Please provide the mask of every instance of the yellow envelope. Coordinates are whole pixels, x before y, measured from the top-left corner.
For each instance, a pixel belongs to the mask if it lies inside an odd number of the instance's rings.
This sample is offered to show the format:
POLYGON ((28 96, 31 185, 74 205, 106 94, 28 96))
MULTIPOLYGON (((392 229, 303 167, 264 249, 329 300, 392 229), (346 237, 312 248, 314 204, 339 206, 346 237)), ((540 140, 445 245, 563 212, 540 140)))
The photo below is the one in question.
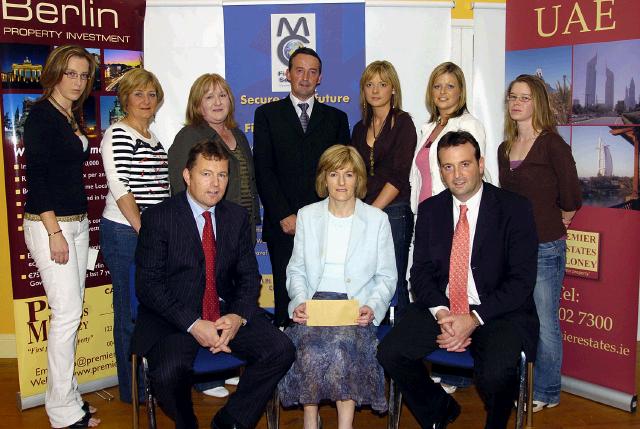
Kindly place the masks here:
POLYGON ((307 326, 342 326, 357 325, 356 320, 359 315, 359 304, 357 300, 353 299, 349 300, 310 300, 306 301, 306 312, 308 316, 307 326))

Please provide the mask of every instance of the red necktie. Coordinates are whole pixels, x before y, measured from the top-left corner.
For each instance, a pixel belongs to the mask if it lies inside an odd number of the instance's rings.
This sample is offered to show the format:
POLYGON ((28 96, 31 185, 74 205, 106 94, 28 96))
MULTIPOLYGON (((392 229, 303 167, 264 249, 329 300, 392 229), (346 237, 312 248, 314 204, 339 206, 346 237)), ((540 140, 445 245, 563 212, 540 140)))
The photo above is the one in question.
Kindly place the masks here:
POLYGON ((205 221, 202 237, 202 244, 205 257, 206 285, 202 305, 203 308, 202 315, 203 320, 215 321, 220 318, 219 298, 216 287, 215 265, 216 261, 216 243, 212 223, 211 214, 208 210, 202 213, 205 221))
POLYGON ((466 214, 468 209, 466 205, 460 205, 460 216, 454 233, 450 258, 449 281, 449 291, 450 311, 454 314, 469 314, 469 309, 468 294, 467 289, 470 245, 469 226, 466 214))

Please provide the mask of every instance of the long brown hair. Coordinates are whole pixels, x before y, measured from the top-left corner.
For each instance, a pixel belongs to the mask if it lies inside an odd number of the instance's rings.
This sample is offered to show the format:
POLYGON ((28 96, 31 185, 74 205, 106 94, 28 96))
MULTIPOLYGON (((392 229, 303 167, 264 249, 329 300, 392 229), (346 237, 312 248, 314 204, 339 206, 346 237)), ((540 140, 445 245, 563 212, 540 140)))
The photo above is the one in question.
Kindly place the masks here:
POLYGON ((516 121, 511 118, 508 105, 508 98, 515 83, 525 83, 530 89, 533 105, 532 124, 534 131, 538 133, 549 132, 557 133, 556 122, 555 117, 551 109, 549 97, 545 81, 536 76, 523 74, 518 76, 509 85, 505 95, 504 131, 505 147, 504 145, 505 153, 508 157, 511 148, 518 136, 518 129, 516 121))
POLYGON ((44 90, 41 99, 47 99, 52 96, 54 88, 62 79, 67 68, 70 58, 74 57, 78 57, 86 59, 89 65, 89 77, 84 90, 80 97, 72 103, 72 110, 76 111, 80 109, 86 99, 89 95, 93 88, 93 83, 97 66, 93 56, 85 49, 76 45, 61 45, 54 49, 49 55, 41 74, 40 83, 44 90))
POLYGON ((191 87, 187 104, 185 125, 195 125, 195 126, 206 123, 200 111, 200 107, 207 92, 211 89, 215 90, 218 86, 227 93, 230 101, 229 112, 223 124, 230 129, 236 128, 237 124, 234 118, 235 104, 234 96, 229 85, 223 77, 215 73, 207 73, 198 77, 191 87))
POLYGON ((373 116, 372 106, 367 103, 364 90, 367 83, 372 79, 375 74, 378 74, 381 80, 390 83, 393 91, 390 102, 392 111, 396 113, 402 109, 402 97, 399 78, 393 65, 390 62, 383 60, 372 62, 367 66, 362 74, 360 81, 360 102, 363 124, 368 127, 373 116))

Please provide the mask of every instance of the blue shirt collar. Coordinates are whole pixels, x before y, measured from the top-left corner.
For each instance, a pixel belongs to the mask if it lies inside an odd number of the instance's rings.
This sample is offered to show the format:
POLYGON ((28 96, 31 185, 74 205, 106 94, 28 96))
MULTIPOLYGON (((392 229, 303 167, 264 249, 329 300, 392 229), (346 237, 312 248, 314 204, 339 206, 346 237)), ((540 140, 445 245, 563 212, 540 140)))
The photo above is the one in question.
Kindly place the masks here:
MULTIPOLYGON (((186 193, 187 200, 192 211, 194 218, 197 219, 202 216, 202 215, 206 210, 200 206, 190 194, 187 188, 186 193)), ((212 213, 212 218, 215 219, 215 206, 214 206, 207 210, 212 213)))

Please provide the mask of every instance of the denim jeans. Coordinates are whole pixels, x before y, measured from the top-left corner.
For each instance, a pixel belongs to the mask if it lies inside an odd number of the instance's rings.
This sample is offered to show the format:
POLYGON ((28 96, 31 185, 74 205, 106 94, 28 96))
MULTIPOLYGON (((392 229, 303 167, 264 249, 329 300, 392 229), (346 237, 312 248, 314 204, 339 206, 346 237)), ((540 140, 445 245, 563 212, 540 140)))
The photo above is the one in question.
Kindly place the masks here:
POLYGON ((557 240, 552 242, 540 243, 538 247, 538 256, 537 277, 534 292, 534 298, 540 323, 540 331, 534 371, 534 400, 549 403, 558 403, 560 398, 562 353, 562 339, 558 314, 560 303, 560 295, 565 271, 566 249, 566 240, 557 240))
POLYGON ((81 221, 59 222, 60 228, 69 248, 69 258, 67 264, 58 264, 51 260, 50 239, 42 221, 24 220, 24 236, 26 245, 39 272, 51 312, 49 329, 47 354, 48 370, 47 389, 45 395, 45 408, 52 427, 67 427, 82 418, 85 413, 82 409, 83 401, 78 391, 77 381, 74 372, 77 333, 82 313, 89 244, 89 221, 85 219, 81 221))
MULTIPOLYGON (((103 217, 100 221, 100 243, 104 261, 110 271, 112 282, 112 292, 114 319, 113 331, 120 399, 128 403, 132 402, 131 388, 130 344, 134 326, 132 322, 131 311, 129 279, 129 268, 134 261, 135 251, 137 243, 137 235, 134 229, 128 225, 112 221, 103 217)), ((144 398, 142 378, 139 376, 139 398, 144 398)))
POLYGON ((399 320, 409 303, 409 294, 407 284, 406 274, 408 261, 409 247, 412 237, 414 225, 412 212, 409 203, 397 203, 385 207, 383 211, 387 214, 389 219, 394 247, 398 277, 396 288, 397 298, 397 305, 396 320, 399 320))

